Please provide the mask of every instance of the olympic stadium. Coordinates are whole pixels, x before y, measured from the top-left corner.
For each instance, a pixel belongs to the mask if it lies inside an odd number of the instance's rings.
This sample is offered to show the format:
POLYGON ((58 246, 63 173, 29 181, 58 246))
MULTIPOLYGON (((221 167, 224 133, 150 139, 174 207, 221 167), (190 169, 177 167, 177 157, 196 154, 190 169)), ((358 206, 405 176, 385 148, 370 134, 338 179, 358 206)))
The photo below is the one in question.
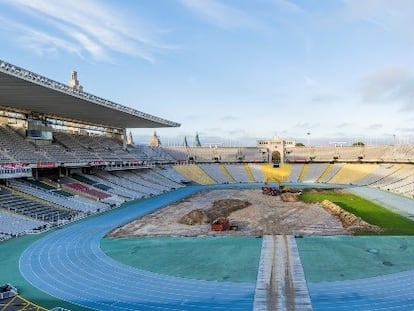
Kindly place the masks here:
MULTIPOLYGON (((408 227, 414 226, 414 146, 406 144, 375 145, 355 144, 347 147, 339 143, 331 146, 301 146, 277 138, 258 141, 256 147, 188 146, 164 147, 155 136, 148 145, 134 144, 126 129, 135 128, 178 127, 178 123, 141 112, 85 92, 80 88, 75 72, 69 86, 12 64, 0 60, 0 279, 1 291, 0 310, 414 310, 414 242, 411 231, 392 227, 403 234, 365 235, 337 234, 314 235, 301 231, 273 235, 260 232, 249 236, 219 234, 191 237, 171 236, 116 240, 108 247, 114 249, 124 242, 129 243, 132 253, 120 248, 118 256, 108 251, 106 235, 114 229, 157 212, 195 195, 203 196, 206 191, 226 191, 261 190, 263 186, 288 187, 295 189, 318 188, 343 189, 377 204, 403 219, 408 227), (127 256, 133 256, 140 264, 132 265, 127 256)), ((314 231, 318 224, 308 219, 314 231)), ((292 222, 298 221, 295 215, 290 215, 292 222)))

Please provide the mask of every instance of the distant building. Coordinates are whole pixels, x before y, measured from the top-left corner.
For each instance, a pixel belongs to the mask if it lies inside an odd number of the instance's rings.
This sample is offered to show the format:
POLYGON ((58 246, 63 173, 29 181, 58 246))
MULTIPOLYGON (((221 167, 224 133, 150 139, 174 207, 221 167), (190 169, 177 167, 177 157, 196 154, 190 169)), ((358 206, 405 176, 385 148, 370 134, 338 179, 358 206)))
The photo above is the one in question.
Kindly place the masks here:
POLYGON ((133 136, 132 137, 132 132, 130 131, 128 136, 127 139, 127 145, 134 145, 133 136))
POLYGON ((155 130, 154 133, 152 137, 151 137, 149 142, 149 146, 156 147, 157 147, 161 146, 161 142, 159 137, 156 132, 155 130))
POLYGON ((263 156, 263 160, 269 163, 273 163, 274 165, 278 165, 284 162, 285 154, 285 148, 294 147, 296 142, 292 140, 284 140, 279 137, 275 136, 271 139, 267 140, 257 140, 257 148, 262 152, 263 156))
POLYGON ((83 89, 83 86, 81 86, 78 79, 77 78, 77 73, 76 71, 72 71, 71 76, 71 78, 69 82, 69 86, 75 90, 81 91, 82 93, 83 89))

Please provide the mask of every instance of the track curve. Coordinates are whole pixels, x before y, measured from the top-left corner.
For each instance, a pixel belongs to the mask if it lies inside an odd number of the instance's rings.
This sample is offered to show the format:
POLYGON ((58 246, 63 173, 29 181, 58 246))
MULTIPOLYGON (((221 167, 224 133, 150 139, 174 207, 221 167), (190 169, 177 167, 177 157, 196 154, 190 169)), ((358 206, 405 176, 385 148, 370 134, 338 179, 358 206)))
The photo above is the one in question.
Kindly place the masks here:
POLYGON ((255 284, 249 283, 217 282, 187 279, 163 275, 134 268, 118 262, 107 256, 100 248, 100 241, 108 231, 114 228, 194 193, 200 191, 203 187, 194 186, 188 187, 127 206, 96 217, 85 220, 52 232, 45 237, 35 242, 22 253, 19 264, 20 270, 25 279, 36 287, 53 296, 77 305, 98 310, 252 310, 255 284))
MULTIPOLYGON (((254 296, 255 284, 247 283, 217 282, 194 280, 168 276, 133 268, 120 263, 107 256, 100 248, 100 241, 107 232, 114 228, 194 193, 207 188, 213 189, 257 187, 257 185, 218 185, 214 187, 198 186, 190 186, 121 208, 99 216, 94 217, 54 231, 31 245, 21 255, 19 264, 21 273, 32 285, 53 296, 80 306, 97 310, 217 310, 252 310, 254 296)), ((332 282, 308 283, 313 310, 340 310, 344 311, 365 310, 414 310, 414 270, 392 274, 361 279, 332 282)), ((385 202, 383 197, 387 198, 386 205, 403 212, 409 207, 414 208, 414 201, 408 202, 394 199, 385 193, 375 189, 369 189, 369 195, 361 192, 362 196, 382 196, 380 202, 385 202)))

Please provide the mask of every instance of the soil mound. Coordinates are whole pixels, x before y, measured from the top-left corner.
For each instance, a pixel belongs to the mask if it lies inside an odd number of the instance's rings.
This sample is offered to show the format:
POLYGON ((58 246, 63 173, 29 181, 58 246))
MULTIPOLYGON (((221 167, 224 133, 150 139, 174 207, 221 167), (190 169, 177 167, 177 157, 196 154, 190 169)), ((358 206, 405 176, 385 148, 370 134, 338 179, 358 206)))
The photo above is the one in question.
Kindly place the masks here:
POLYGON ((195 209, 183 216, 178 220, 178 223, 183 224, 189 225, 202 224, 209 223, 210 219, 207 215, 205 211, 200 209, 195 209))
POLYGON ((339 219, 346 230, 353 234, 360 232, 371 232, 378 233, 382 231, 380 227, 368 223, 353 214, 346 211, 339 206, 332 202, 328 200, 324 200, 320 205, 327 210, 333 215, 339 219))
POLYGON ((298 197, 300 193, 285 192, 281 194, 280 193, 280 197, 283 202, 295 202, 299 201, 299 199, 298 197))
POLYGON ((205 210, 197 209, 193 210, 181 217, 177 223, 190 225, 210 223, 210 224, 217 219, 221 218, 225 218, 229 216, 233 212, 247 207, 252 204, 247 201, 236 199, 223 199, 214 201, 211 207, 205 210))

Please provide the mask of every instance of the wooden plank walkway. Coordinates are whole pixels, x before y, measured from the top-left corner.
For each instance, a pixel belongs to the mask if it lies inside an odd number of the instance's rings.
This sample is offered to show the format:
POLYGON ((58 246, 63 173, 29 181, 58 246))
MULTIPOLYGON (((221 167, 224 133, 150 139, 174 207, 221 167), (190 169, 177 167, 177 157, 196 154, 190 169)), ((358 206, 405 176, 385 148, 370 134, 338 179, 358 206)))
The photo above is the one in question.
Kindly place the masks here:
POLYGON ((258 272, 257 283, 255 291, 254 311, 274 311, 278 310, 291 311, 311 311, 312 307, 305 278, 294 236, 285 236, 279 235, 277 236, 264 236, 258 272))

